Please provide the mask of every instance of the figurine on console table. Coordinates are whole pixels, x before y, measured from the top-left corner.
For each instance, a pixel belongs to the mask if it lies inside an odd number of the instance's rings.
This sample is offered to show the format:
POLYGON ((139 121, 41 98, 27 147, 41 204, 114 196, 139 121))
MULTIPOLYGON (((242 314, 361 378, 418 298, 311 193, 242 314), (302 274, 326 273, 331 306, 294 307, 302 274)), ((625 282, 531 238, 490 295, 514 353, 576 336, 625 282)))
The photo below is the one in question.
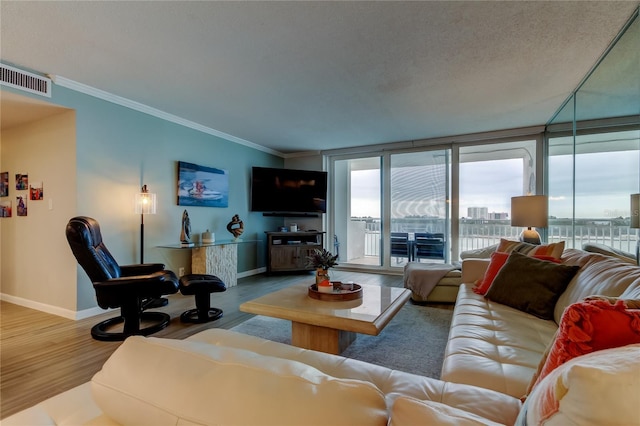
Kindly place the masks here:
POLYGON ((241 236, 244 231, 244 228, 243 221, 241 221, 238 214, 237 214, 235 215, 234 215, 231 221, 227 225, 226 229, 233 235, 236 240, 241 236))
POLYGON ((180 239, 182 247, 193 247, 194 243, 191 240, 191 228, 190 219, 187 210, 185 209, 182 216, 182 223, 180 239))

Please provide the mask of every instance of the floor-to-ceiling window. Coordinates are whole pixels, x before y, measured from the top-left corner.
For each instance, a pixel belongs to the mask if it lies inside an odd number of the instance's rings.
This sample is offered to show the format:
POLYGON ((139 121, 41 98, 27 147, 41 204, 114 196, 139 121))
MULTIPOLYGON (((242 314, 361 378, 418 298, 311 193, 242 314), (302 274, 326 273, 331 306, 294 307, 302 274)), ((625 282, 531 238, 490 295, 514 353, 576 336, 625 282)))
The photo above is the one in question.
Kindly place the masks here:
POLYGON ((486 247, 498 243, 500 238, 518 238, 522 228, 512 227, 510 223, 511 215, 511 197, 540 193, 537 189, 539 179, 537 155, 540 137, 508 142, 461 146, 459 150, 459 225, 458 252, 486 247))
POLYGON ((630 194, 637 193, 640 181, 640 130, 613 130, 608 132, 600 131, 581 132, 575 136, 549 135, 548 173, 549 177, 549 210, 550 218, 548 237, 550 241, 566 241, 567 247, 582 248, 584 244, 602 244, 631 253, 635 251, 637 236, 637 230, 630 228, 630 194))
POLYGON ((454 143, 411 150, 386 150, 382 152, 330 156, 332 183, 332 209, 329 222, 330 237, 338 242, 341 266, 400 270, 408 261, 444 263, 458 260, 460 252, 497 243, 501 237, 517 237, 521 230, 510 226, 510 200, 512 196, 536 193, 539 186, 539 156, 543 137, 540 133, 518 138, 487 140, 486 136, 477 142, 454 143))

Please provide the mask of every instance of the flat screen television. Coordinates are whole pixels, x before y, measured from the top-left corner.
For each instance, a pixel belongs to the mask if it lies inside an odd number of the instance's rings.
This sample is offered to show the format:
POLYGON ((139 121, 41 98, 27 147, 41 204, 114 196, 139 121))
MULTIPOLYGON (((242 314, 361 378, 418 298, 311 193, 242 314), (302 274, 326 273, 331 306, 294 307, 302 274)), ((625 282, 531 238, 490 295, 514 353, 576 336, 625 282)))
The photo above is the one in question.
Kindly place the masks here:
POLYGON ((259 167, 253 167, 251 181, 251 211, 276 214, 317 214, 326 212, 327 178, 327 172, 321 171, 300 170, 259 167))

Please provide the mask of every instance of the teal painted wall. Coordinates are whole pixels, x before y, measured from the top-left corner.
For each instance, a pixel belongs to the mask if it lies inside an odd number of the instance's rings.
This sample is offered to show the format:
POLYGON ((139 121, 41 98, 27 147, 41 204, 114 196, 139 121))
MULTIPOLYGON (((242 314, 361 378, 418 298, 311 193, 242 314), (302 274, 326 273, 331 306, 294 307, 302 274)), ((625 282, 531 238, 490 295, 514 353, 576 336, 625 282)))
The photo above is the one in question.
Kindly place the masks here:
MULTIPOLYGON (((181 266, 190 271, 190 253, 186 250, 158 249, 159 245, 179 243, 182 212, 186 208, 177 204, 177 161, 184 161, 227 170, 229 174, 229 208, 187 207, 194 237, 208 229, 216 234, 216 239, 228 239, 232 237, 225 229, 234 214, 238 214, 244 222, 243 240, 258 240, 258 243, 246 243, 239 245, 238 273, 249 273, 265 266, 264 230, 273 230, 282 224, 282 218, 270 218, 249 211, 250 174, 252 166, 282 167, 285 161, 278 156, 205 133, 72 90, 54 85, 51 103, 76 110, 76 159, 77 185, 68 189, 77 193, 77 214, 95 217, 100 223, 105 244, 120 264, 138 263, 140 259, 140 216, 134 213, 134 196, 145 183, 157 196, 157 215, 145 215, 145 262, 162 262, 177 273, 181 266)), ((83 271, 79 269, 77 287, 77 311, 95 307, 95 297, 91 284, 83 271)), ((64 239, 64 230, 60 229, 60 237, 64 239)))

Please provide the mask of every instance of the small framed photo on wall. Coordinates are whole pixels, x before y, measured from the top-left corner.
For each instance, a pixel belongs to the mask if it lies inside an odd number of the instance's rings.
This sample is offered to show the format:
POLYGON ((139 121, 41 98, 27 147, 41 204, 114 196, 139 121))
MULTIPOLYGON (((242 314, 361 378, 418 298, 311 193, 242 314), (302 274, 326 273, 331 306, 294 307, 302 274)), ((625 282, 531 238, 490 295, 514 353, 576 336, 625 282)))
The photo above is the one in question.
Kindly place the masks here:
POLYGON ((44 192, 43 191, 43 183, 41 182, 37 182, 30 185, 30 200, 42 200, 44 192))
POLYGON ((21 196, 17 196, 16 199, 16 206, 17 216, 27 216, 27 201, 25 197, 21 196))
POLYGON ((0 173, 0 197, 7 197, 9 192, 9 172, 4 172, 0 173))
POLYGON ((26 173, 22 174, 20 173, 16 173, 15 178, 16 191, 17 190, 27 190, 28 188, 28 174, 26 173))
POLYGON ((0 202, 0 217, 4 218, 7 217, 11 217, 12 215, 12 205, 11 200, 3 200, 1 201, 0 202))

